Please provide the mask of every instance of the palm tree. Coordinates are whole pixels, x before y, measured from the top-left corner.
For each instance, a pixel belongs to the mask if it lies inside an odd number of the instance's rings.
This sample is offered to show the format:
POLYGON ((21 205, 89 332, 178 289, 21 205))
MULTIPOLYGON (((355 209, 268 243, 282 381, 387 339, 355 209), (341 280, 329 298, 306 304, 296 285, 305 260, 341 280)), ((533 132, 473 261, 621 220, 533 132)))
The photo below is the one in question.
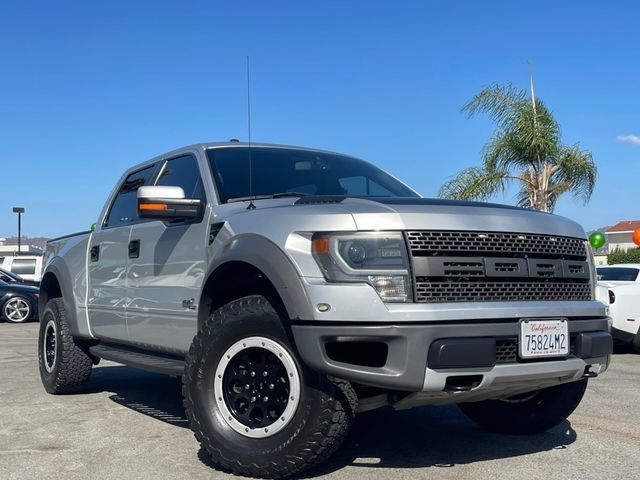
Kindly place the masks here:
POLYGON ((571 146, 562 145, 559 125, 545 104, 533 96, 533 85, 530 100, 525 89, 518 89, 509 83, 505 85, 497 84, 484 88, 461 109, 471 118, 481 113, 487 115, 498 125, 492 137, 485 145, 482 151, 482 166, 466 168, 444 184, 439 191, 439 197, 467 200, 486 200, 498 193, 503 193, 511 182, 517 182, 520 188, 517 197, 517 205, 546 212, 552 212, 559 197, 567 192, 573 194, 574 198, 586 204, 592 195, 597 175, 597 168, 589 151, 581 150, 578 144, 571 146))

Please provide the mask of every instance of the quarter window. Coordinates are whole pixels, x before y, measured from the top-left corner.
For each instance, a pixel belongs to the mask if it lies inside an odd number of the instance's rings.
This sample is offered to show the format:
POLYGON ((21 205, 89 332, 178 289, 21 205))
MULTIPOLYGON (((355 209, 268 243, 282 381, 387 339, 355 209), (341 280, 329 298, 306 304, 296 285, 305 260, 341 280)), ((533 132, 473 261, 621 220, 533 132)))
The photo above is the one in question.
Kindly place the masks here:
POLYGON ((104 227, 112 227, 130 224, 138 219, 137 206, 137 191, 139 187, 146 184, 154 171, 156 165, 151 166, 130 174, 125 180, 121 186, 113 202, 106 220, 105 219, 104 227))

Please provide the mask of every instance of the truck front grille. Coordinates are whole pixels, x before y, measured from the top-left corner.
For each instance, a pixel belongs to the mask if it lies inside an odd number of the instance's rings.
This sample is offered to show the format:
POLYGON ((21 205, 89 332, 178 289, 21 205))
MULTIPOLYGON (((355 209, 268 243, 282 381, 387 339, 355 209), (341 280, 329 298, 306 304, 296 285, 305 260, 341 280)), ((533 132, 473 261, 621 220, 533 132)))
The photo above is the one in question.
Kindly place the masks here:
POLYGON ((412 257, 413 272, 415 283, 415 301, 425 303, 524 301, 587 301, 592 299, 592 290, 586 243, 581 239, 547 235, 493 232, 436 231, 410 231, 406 234, 412 257))
POLYGON ((418 277, 416 283, 416 302, 436 303, 453 302, 483 302, 516 301, 556 301, 579 300, 591 300, 591 287, 589 283, 547 282, 522 282, 512 281, 490 282, 481 281, 471 282, 448 281, 444 282, 431 282, 423 277, 418 277))
POLYGON ((407 233, 410 249, 414 255, 453 254, 457 255, 472 254, 490 254, 496 256, 526 256, 549 258, 578 258, 585 259, 587 254, 586 247, 584 240, 574 238, 548 235, 493 232, 461 231, 408 231, 407 233))

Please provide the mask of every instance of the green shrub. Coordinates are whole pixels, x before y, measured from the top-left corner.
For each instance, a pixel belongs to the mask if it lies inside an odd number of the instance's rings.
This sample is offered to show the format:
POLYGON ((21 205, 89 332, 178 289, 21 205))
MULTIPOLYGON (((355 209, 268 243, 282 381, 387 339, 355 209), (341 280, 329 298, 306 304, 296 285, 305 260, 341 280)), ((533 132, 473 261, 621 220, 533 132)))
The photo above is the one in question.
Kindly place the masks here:
POLYGON ((632 263, 640 263, 640 248, 635 248, 629 249, 625 251, 617 248, 611 252, 607 256, 607 260, 609 265, 617 264, 632 263))

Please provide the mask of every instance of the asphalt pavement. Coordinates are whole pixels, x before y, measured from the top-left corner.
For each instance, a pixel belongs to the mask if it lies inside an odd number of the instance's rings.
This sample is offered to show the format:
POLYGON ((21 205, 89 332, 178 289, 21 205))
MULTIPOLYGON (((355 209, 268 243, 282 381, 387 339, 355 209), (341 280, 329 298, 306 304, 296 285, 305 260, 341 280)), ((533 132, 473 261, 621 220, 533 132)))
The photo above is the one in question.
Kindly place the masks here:
MULTIPOLYGON (((40 383, 36 357, 37 323, 19 325, 0 323, 0 478, 4 480, 41 479, 228 479, 237 478, 215 469, 207 455, 200 448, 188 427, 181 404, 179 382, 175 379, 105 362, 94 369, 91 381, 80 394, 54 397, 46 394, 40 383)), ((640 479, 637 457, 640 446, 640 429, 638 411, 640 404, 640 356, 627 351, 615 353, 609 372, 591 381, 583 402, 569 419, 549 432, 529 437, 507 436, 484 432, 462 415, 456 407, 424 407, 398 413, 388 408, 359 415, 351 434, 339 452, 327 464, 305 474, 302 478, 360 479, 497 479, 640 479)))

